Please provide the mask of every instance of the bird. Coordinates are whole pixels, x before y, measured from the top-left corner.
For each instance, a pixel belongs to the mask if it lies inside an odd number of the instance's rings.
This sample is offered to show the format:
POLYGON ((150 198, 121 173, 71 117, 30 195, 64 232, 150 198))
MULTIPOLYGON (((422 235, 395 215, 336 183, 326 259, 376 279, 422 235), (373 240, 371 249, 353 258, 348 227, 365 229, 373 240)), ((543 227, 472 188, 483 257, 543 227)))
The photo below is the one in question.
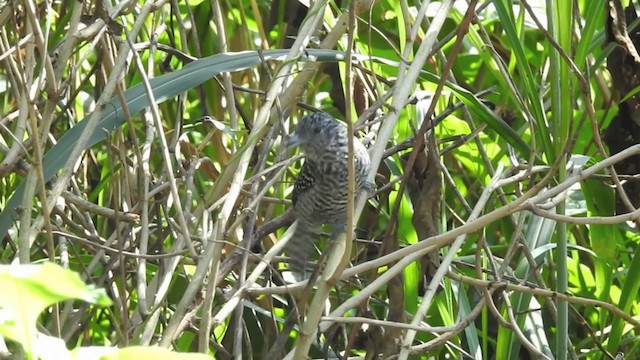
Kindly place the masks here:
MULTIPOLYGON (((301 118, 294 133, 288 139, 286 148, 299 147, 304 157, 304 162, 294 184, 292 195, 293 211, 298 222, 286 251, 292 260, 290 267, 296 277, 304 278, 308 275, 306 271, 307 258, 322 230, 322 225, 328 225, 334 228, 346 226, 348 187, 348 135, 346 125, 325 112, 315 112, 301 118)), ((362 190, 368 190, 372 187, 366 178, 370 167, 370 158, 366 148, 358 139, 354 137, 354 154, 353 158, 356 201, 362 190)))

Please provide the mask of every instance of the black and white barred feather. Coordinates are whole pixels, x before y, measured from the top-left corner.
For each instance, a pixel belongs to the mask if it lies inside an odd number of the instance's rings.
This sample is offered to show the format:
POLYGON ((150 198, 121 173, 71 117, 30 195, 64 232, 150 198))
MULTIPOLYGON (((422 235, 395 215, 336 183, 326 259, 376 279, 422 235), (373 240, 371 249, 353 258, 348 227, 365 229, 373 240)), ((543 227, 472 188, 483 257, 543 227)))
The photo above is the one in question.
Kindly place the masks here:
MULTIPOLYGON (((293 271, 304 277, 306 273, 306 261, 321 231, 322 225, 341 226, 346 225, 346 213, 348 190, 348 138, 346 126, 325 112, 319 112, 302 117, 295 132, 288 141, 288 146, 299 146, 305 157, 305 161, 295 183, 293 193, 293 206, 298 225, 289 243, 287 252, 294 261, 292 265, 293 271)), ((366 148, 358 139, 354 137, 354 156, 355 194, 359 194, 363 188, 369 187, 366 178, 370 165, 370 159, 366 148)))

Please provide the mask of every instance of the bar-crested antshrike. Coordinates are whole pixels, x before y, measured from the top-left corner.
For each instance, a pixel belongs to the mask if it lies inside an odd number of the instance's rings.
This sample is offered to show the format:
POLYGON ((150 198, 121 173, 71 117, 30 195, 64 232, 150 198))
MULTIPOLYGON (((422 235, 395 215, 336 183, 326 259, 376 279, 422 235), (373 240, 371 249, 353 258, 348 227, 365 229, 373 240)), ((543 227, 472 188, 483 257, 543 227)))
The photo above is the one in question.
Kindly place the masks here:
MULTIPOLYGON (((288 140, 287 147, 299 146, 305 158, 302 168, 295 182, 292 199, 294 211, 298 224, 286 251, 292 259, 292 269, 297 276, 306 277, 306 264, 309 253, 319 236, 323 224, 335 227, 345 226, 348 190, 348 138, 346 125, 338 121, 323 111, 302 117, 294 133, 288 140)), ((366 180, 370 165, 370 159, 366 148, 358 139, 354 138, 354 156, 355 196, 371 186, 366 180)))

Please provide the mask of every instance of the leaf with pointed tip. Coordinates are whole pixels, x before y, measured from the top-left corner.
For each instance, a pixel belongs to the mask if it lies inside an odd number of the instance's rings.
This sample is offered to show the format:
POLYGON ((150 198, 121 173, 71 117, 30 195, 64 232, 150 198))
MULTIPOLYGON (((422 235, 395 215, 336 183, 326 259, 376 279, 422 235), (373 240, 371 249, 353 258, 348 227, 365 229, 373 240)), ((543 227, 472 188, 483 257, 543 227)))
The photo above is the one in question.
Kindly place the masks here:
MULTIPOLYGON (((279 50, 248 51, 218 54, 193 61, 177 71, 154 78, 149 81, 156 103, 161 103, 199 85, 223 72, 239 71, 259 64, 267 60, 284 60, 289 52, 288 48, 279 50)), ((43 173, 45 182, 49 180, 65 165, 86 125, 88 118, 93 115, 90 113, 75 126, 68 130, 44 156, 43 161, 43 173)), ((86 149, 105 139, 105 135, 122 126, 126 120, 122 105, 115 96, 105 107, 95 130, 90 136, 86 149)), ((17 188, 15 192, 0 215, 0 238, 4 237, 9 229, 16 210, 22 202, 25 189, 24 180, 17 188)), ((142 82, 124 92, 124 101, 130 113, 134 114, 142 110, 150 105, 150 100, 142 82)), ((301 60, 314 61, 339 61, 344 60, 344 53, 336 50, 307 49, 301 60)))

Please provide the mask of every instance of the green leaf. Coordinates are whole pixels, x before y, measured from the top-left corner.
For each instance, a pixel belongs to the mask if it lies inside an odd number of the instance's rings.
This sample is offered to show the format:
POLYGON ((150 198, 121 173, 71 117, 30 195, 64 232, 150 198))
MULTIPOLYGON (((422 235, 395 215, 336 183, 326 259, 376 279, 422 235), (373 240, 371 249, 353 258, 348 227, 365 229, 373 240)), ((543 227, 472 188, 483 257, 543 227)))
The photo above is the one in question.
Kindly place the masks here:
POLYGON ((78 274, 52 263, 47 262, 41 265, 0 265, 0 294, 4 294, 0 298, 0 334, 21 344, 27 353, 33 353, 33 348, 37 335, 36 322, 43 310, 52 305, 61 301, 72 299, 77 299, 102 306, 111 306, 111 301, 107 296, 103 289, 96 289, 91 286, 87 286, 80 278, 78 274))
MULTIPOLYGON (((180 70, 154 78, 149 81, 156 103, 161 103, 199 85, 223 72, 230 72, 242 70, 269 60, 284 60, 290 50, 268 50, 264 51, 246 51, 234 53, 222 53, 200 59, 187 64, 180 70)), ((94 113, 90 113, 81 121, 64 134, 58 141, 45 155, 43 159, 43 176, 45 182, 50 180, 65 165, 86 125, 88 119, 94 113)), ((105 107, 95 131, 91 134, 86 146, 89 148, 104 139, 108 134, 126 123, 125 112, 121 103, 117 98, 113 98, 105 107)), ((133 114, 137 113, 150 105, 150 99, 143 84, 137 84, 124 92, 123 97, 129 113, 133 114)), ((15 192, 0 215, 0 239, 5 236, 10 226, 16 210, 22 202, 25 189, 24 180, 17 188, 15 192)), ((336 61, 345 59, 341 51, 309 49, 302 60, 321 61, 336 61)))
MULTIPOLYGON (((626 279, 625 279, 620 300, 618 306, 624 312, 629 313, 632 305, 636 302, 640 288, 640 247, 637 247, 628 270, 626 279)), ((621 340, 626 323, 622 318, 615 317, 611 326, 611 330, 607 350, 611 353, 616 353, 621 340)))
MULTIPOLYGON (((128 359, 145 360, 210 360, 212 357, 206 354, 194 353, 181 353, 173 352, 167 349, 156 347, 151 347, 135 346, 126 348, 120 349, 112 353, 100 357, 101 360, 130 360, 128 359)), ((77 356, 76 359, 82 359, 86 352, 83 348, 82 356, 77 356)))

